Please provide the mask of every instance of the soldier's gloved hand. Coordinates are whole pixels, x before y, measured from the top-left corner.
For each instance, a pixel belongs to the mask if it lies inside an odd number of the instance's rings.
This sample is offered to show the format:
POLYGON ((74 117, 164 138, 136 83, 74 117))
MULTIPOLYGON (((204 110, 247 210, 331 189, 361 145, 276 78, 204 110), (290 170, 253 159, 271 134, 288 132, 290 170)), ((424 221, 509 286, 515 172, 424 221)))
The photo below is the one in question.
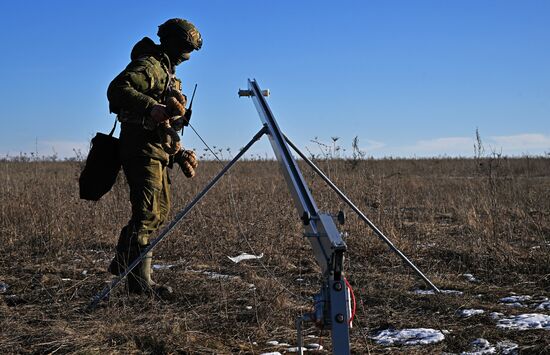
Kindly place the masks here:
POLYGON ((198 166, 198 160, 196 156, 196 153, 192 150, 183 150, 183 154, 182 154, 185 161, 186 161, 191 165, 193 169, 196 169, 198 166))
POLYGON ((150 114, 151 118, 157 123, 163 122, 169 119, 170 118, 166 111, 166 106, 161 104, 157 104, 152 107, 150 114))
POLYGON ((171 90, 170 96, 173 97, 184 107, 187 105, 187 96, 179 91, 175 90, 173 90, 172 92, 171 90))
POLYGON ((181 150, 174 155, 174 161, 179 165, 183 172, 186 177, 191 178, 195 176, 195 171, 198 165, 198 160, 197 160, 195 152, 191 150, 181 150))
POLYGON ((169 97, 166 101, 166 113, 171 117, 182 116, 185 114, 186 110, 183 104, 182 104, 174 97, 169 97))

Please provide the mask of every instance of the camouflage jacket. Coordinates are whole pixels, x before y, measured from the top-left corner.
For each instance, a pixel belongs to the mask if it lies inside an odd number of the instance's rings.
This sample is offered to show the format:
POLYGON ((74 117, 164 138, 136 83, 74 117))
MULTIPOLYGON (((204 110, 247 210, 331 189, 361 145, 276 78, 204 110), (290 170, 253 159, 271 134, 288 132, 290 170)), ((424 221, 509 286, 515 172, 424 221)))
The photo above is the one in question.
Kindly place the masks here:
POLYGON ((123 160, 138 156, 145 156, 157 159, 165 163, 168 162, 169 156, 161 147, 160 140, 155 130, 155 125, 150 118, 150 110, 155 104, 164 103, 164 96, 169 84, 181 91, 181 82, 172 75, 173 71, 168 58, 150 38, 145 37, 134 46, 131 53, 131 63, 110 83, 107 93, 110 111, 117 114, 122 126, 120 137, 120 153, 123 160))

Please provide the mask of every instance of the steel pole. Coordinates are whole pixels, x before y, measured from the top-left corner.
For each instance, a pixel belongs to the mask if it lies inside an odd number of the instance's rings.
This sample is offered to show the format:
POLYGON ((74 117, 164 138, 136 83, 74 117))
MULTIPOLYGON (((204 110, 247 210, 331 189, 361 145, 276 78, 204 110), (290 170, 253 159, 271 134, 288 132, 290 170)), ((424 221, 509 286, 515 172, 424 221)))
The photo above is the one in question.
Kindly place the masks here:
POLYGON ((435 292, 440 293, 440 291, 410 260, 386 237, 363 213, 318 167, 306 156, 285 136, 285 140, 294 151, 318 174, 339 196, 375 233, 380 238, 410 267, 414 270, 416 274, 426 282, 435 292))

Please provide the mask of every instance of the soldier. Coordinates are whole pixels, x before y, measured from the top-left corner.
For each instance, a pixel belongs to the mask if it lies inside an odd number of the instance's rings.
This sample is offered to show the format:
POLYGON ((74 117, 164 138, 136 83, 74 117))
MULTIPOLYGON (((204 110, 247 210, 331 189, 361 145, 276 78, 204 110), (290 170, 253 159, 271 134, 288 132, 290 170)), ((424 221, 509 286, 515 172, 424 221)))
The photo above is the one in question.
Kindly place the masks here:
MULTIPOLYGON (((107 93, 110 111, 117 114, 117 118, 121 122, 120 145, 120 156, 123 168, 130 190, 130 198, 132 209, 131 219, 121 231, 116 249, 116 253, 108 269, 113 275, 120 275, 132 261, 136 259, 148 245, 151 234, 156 231, 166 219, 170 208, 169 180, 166 167, 172 167, 173 162, 178 163, 187 177, 192 177, 197 164, 194 152, 182 150, 179 144, 179 137, 172 126, 186 125, 191 114, 185 110, 186 98, 181 92, 181 81, 175 77, 175 67, 190 58, 191 51, 201 49, 202 41, 200 33, 192 23, 175 17, 160 25, 157 33, 160 39, 160 45, 155 44, 150 38, 145 37, 134 46, 131 53, 131 63, 110 83, 107 93)), ((128 289, 131 293, 146 294, 155 294, 163 297, 173 292, 170 286, 156 284, 151 278, 152 253, 149 253, 132 271, 128 276, 128 289)))

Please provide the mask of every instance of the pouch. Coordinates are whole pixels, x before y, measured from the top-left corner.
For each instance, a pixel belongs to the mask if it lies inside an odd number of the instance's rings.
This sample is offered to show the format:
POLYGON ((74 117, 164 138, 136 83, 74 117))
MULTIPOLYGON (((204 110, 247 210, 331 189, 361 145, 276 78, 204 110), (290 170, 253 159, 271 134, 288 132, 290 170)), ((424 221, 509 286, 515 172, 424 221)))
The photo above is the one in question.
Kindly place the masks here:
POLYGON ((79 184, 80 198, 86 200, 97 201, 105 194, 110 191, 116 180, 121 167, 121 162, 119 156, 119 139, 113 136, 116 126, 116 120, 115 125, 109 135, 98 132, 95 137, 91 140, 91 148, 87 158, 85 166, 79 177, 79 184))

